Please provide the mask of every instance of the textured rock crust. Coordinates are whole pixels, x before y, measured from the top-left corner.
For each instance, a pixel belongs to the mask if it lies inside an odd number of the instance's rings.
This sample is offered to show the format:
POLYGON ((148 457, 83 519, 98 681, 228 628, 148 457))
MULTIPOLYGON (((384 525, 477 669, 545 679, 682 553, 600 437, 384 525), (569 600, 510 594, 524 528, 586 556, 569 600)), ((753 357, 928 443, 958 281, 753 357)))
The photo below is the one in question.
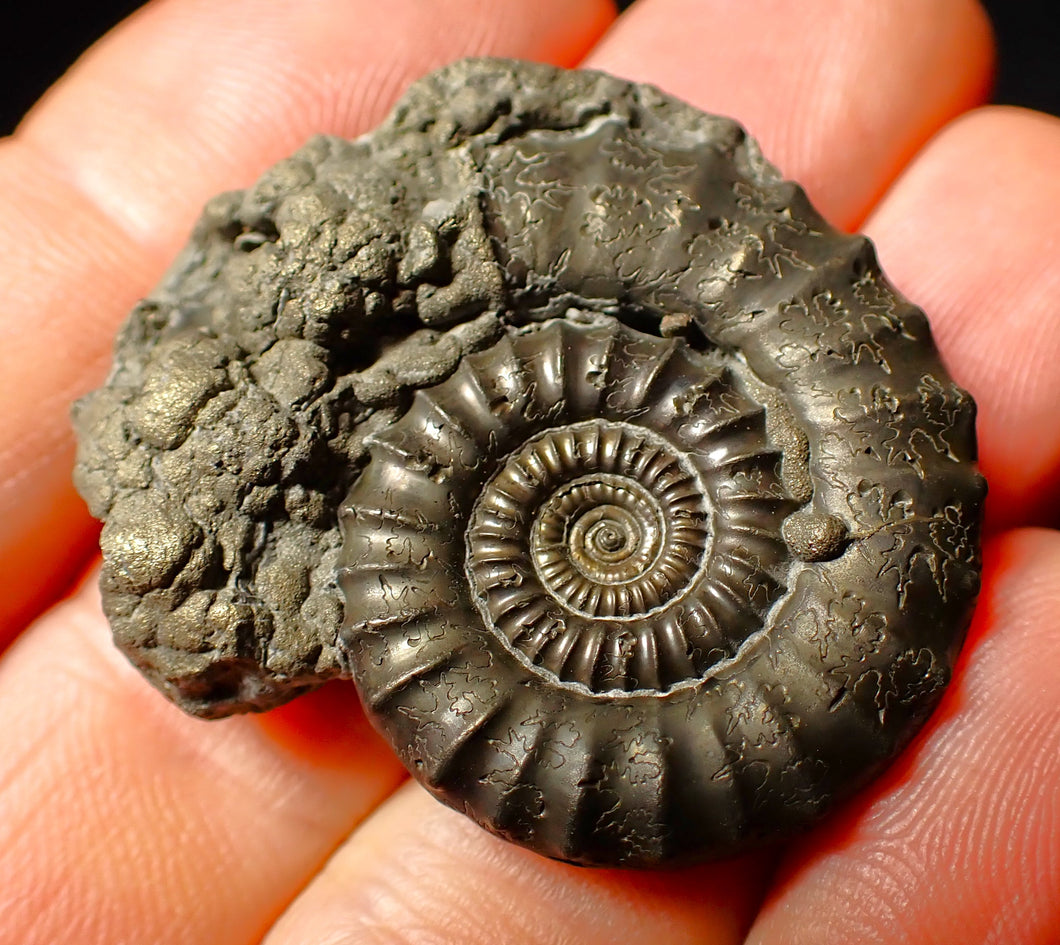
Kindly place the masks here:
MULTIPOLYGON (((116 341, 113 370, 106 386, 82 399, 74 411, 80 446, 75 479, 93 514, 107 522, 102 536, 104 605, 120 647, 151 680, 187 711, 206 717, 269 708, 342 672, 336 642, 343 607, 335 581, 339 542, 337 508, 365 460, 364 438, 401 415, 411 390, 447 377, 463 355, 497 338, 507 292, 476 198, 482 175, 447 157, 447 149, 503 105, 468 87, 444 114, 429 85, 417 87, 382 128, 356 142, 321 136, 270 170, 250 190, 223 194, 208 203, 188 245, 156 290, 133 311, 116 341)), ((499 68, 513 94, 520 84, 513 67, 499 68)), ((547 84, 534 95, 546 111, 547 84)))
POLYGON ((267 708, 333 676, 353 675, 374 720, 425 786, 493 831, 552 856, 583 862, 642 866, 727 853, 811 821, 881 768, 931 711, 948 679, 978 592, 982 479, 975 470, 974 403, 945 374, 922 313, 890 288, 866 238, 836 233, 767 162, 737 124, 604 74, 472 59, 418 81, 379 129, 354 142, 318 137, 247 190, 212 200, 181 258, 121 330, 109 383, 77 405, 79 489, 103 520, 104 603, 120 647, 184 709, 206 717, 267 708), (579 479, 572 464, 588 458, 600 468, 579 479), (650 453, 673 482, 644 471, 650 453), (509 502, 524 485, 534 507, 509 502), (651 577, 655 553, 667 576, 651 577))

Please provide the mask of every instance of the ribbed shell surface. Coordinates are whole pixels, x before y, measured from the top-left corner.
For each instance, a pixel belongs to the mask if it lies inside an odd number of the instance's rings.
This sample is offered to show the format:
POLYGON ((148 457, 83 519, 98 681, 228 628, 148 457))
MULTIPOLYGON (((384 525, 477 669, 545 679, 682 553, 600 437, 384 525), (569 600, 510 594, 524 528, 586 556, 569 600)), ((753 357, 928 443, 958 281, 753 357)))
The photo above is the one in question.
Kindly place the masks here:
POLYGON ((893 756, 932 707, 946 682, 978 588, 977 526, 983 485, 974 468, 973 404, 939 365, 923 316, 885 284, 867 240, 834 232, 811 210, 798 186, 778 180, 735 125, 704 117, 698 129, 680 105, 663 100, 650 109, 588 117, 576 128, 537 127, 501 143, 473 138, 457 151, 482 177, 482 214, 511 291, 511 325, 493 348, 467 357, 449 380, 415 395, 406 415, 370 445, 371 460, 344 507, 345 646, 367 707, 417 779, 497 834, 549 855, 582 863, 643 866, 727 853, 809 823, 893 756), (617 583, 604 581, 615 549, 639 558, 617 583), (666 568, 658 559, 674 526, 685 529, 666 568), (657 336, 672 321, 698 328, 678 341, 657 336), (589 531, 607 545, 585 549, 589 531), (667 489, 689 501, 667 505, 667 489), (660 463, 648 478, 637 463, 660 463))

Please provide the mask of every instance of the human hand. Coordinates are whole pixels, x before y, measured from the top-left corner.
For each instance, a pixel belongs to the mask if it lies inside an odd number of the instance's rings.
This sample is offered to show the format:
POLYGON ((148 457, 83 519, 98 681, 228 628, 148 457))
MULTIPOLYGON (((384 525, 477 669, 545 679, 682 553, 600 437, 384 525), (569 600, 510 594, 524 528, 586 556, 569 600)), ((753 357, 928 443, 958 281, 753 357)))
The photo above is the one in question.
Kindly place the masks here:
POLYGON ((395 759, 366 726, 351 686, 334 684, 267 715, 206 723, 184 716, 152 690, 112 647, 90 573, 76 594, 28 627, 0 662, 0 719, 7 747, 0 765, 0 943, 36 943, 323 942, 539 943, 714 942, 1046 943, 1060 937, 1060 616, 1060 537, 1046 527, 1058 525, 1060 321, 1051 314, 1058 289, 1060 122, 1014 109, 983 109, 953 120, 985 95, 991 55, 986 21, 970 0, 884 0, 871 4, 643 0, 601 39, 612 14, 606 0, 391 0, 324 0, 295 4, 272 0, 157 0, 88 55, 0 149, 0 259, 7 299, 0 379, 7 428, 0 458, 0 629, 10 639, 82 569, 96 533, 70 486, 69 401, 103 380, 115 327, 173 257, 204 200, 219 190, 245 185, 316 131, 352 136, 377 124, 409 79, 462 54, 493 54, 585 65, 654 84, 700 107, 739 119, 836 225, 866 230, 897 287, 927 310, 951 372, 979 400, 982 465, 991 486, 984 595, 953 685, 924 732, 879 781, 802 840, 739 860, 653 874, 570 868, 500 842, 406 783, 395 759))

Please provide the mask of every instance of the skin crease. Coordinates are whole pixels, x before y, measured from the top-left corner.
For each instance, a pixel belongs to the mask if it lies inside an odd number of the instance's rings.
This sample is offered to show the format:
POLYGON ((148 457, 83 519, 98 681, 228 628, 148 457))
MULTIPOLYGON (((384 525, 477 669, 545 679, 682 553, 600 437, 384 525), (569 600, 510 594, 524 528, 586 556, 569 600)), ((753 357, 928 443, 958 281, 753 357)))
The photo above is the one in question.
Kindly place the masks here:
POLYGON ((102 381, 112 334, 130 306, 160 276, 206 196, 244 185, 316 129, 352 135, 373 126, 409 79, 460 54, 486 52, 574 64, 610 69, 744 121, 785 173, 803 179, 821 208, 841 226, 864 225, 897 287, 927 308, 952 373, 980 402, 981 452, 992 487, 983 598, 954 683, 926 729, 878 782, 800 842, 730 862, 656 874, 581 870, 539 858, 498 841, 407 785, 390 754, 364 723, 349 685, 333 685, 266 716, 205 723, 184 716, 151 690, 111 647, 90 571, 75 594, 36 620, 0 660, 0 943, 408 943, 586 943, 626 941, 794 943, 1050 943, 1060 938, 1060 679, 1060 536, 1045 528, 1010 530, 1017 525, 1054 525, 1060 430, 1052 420, 1057 394, 1055 167, 1060 150, 1060 122, 1009 108, 972 111, 987 87, 992 50, 983 13, 964 0, 883 0, 871 7, 833 0, 733 4, 723 0, 643 0, 602 38, 612 12, 596 0, 419 3, 319 0, 295 6, 277 0, 157 1, 93 50, 0 148, 0 259, 5 287, 0 375, 7 426, 0 447, 0 614, 10 638, 60 595, 93 540, 92 525, 69 488, 68 400, 102 381))

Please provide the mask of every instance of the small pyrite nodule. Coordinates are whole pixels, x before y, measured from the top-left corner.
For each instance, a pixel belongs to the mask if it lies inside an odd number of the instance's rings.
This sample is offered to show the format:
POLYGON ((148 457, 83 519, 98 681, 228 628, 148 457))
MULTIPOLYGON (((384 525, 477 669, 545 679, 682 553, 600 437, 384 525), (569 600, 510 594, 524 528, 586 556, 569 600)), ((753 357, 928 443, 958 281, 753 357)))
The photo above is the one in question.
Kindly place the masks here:
POLYGON ((977 595, 983 481, 975 469, 974 403, 944 372, 922 313, 886 283, 868 240, 832 230, 735 123, 607 75, 497 60, 464 60, 416 82, 380 129, 356 141, 318 137, 247 190, 211 201, 185 251, 120 332, 111 379, 77 405, 78 485, 103 526, 103 600, 119 645, 150 680, 186 710, 205 717, 269 708, 332 677, 352 676, 375 724, 427 789, 495 833, 550 856, 587 864, 647 866, 727 855, 808 824, 873 776, 927 718, 948 679, 977 595))

